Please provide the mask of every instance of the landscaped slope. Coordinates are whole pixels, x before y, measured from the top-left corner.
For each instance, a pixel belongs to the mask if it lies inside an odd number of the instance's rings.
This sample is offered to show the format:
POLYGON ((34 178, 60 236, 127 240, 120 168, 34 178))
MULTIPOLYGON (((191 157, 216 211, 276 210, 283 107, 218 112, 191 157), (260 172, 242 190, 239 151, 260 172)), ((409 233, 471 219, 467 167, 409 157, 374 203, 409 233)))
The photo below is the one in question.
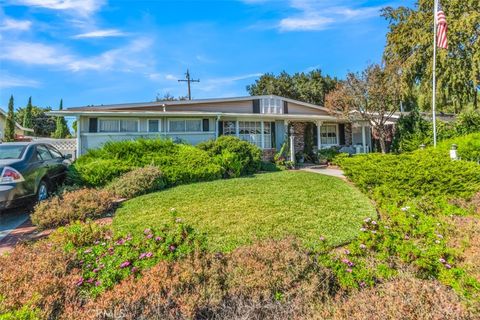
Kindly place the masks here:
POLYGON ((169 220, 173 211, 180 218, 200 231, 206 233, 209 250, 229 251, 240 245, 250 243, 256 239, 273 238, 277 239, 288 236, 295 236, 301 239, 305 245, 314 247, 320 243, 323 236, 329 245, 338 245, 349 241, 357 235, 364 219, 375 215, 375 210, 366 196, 340 179, 304 172, 278 172, 243 178, 200 183, 181 186, 137 198, 127 202, 118 210, 114 219, 114 228, 124 232, 141 232, 148 227, 159 227, 169 220))

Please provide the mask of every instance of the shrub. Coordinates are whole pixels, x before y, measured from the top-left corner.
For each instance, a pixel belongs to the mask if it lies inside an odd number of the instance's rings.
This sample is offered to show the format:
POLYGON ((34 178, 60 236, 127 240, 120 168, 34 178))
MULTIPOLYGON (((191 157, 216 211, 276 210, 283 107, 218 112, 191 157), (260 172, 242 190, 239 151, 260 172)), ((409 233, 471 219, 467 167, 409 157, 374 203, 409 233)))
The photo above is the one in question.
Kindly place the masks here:
POLYGON ((457 144, 457 155, 460 159, 480 163, 480 133, 476 133, 469 135, 458 137, 444 141, 439 144, 438 148, 447 154, 451 148, 452 144, 457 144))
POLYGON ((77 294, 77 290, 74 284, 80 275, 78 269, 76 269, 72 254, 66 252, 61 248, 44 241, 42 241, 34 245, 18 245, 9 255, 0 257, 0 300, 0 314, 10 314, 14 320, 16 316, 23 316, 32 315, 34 319, 38 318, 47 319, 58 319, 64 311, 66 305, 79 303, 80 298, 77 294))
POLYGON ((198 145, 199 149, 204 150, 213 157, 217 158, 217 161, 224 166, 224 175, 227 177, 236 177, 240 175, 245 175, 252 174, 258 171, 261 165, 262 153, 260 149, 254 145, 250 143, 231 136, 222 136, 217 139, 205 142, 198 145))
POLYGON ((89 189, 82 189, 70 192, 66 192, 58 196, 53 197, 36 205, 33 213, 30 218, 34 224, 41 228, 51 228, 61 226, 77 220, 84 221, 88 219, 93 219, 101 217, 112 210, 114 206, 114 198, 111 193, 105 190, 89 189))
POLYGON ((363 319, 367 320, 400 319, 474 319, 473 315, 468 312, 458 297, 449 289, 436 281, 420 280, 412 278, 400 278, 377 287, 365 290, 353 295, 342 303, 340 302, 335 305, 336 309, 332 318, 335 319, 363 319))
POLYGON ((71 167, 70 181, 77 181, 84 185, 98 187, 106 184, 125 173, 141 167, 152 165, 160 168, 164 175, 165 181, 168 186, 199 181, 207 181, 221 178, 222 169, 219 165, 214 163, 207 153, 192 146, 173 143, 171 140, 151 139, 139 139, 132 141, 109 142, 99 149, 89 151, 78 159, 71 167))
POLYGON ((67 317, 88 319, 93 317, 91 310, 95 310, 100 314, 121 314, 126 319, 152 318, 163 319, 225 319, 240 318, 269 319, 302 318, 309 313, 310 305, 316 301, 321 301, 335 294, 337 289, 335 280, 327 270, 318 266, 314 259, 306 254, 295 241, 288 240, 281 241, 268 241, 239 249, 229 254, 197 254, 188 259, 183 259, 172 262, 162 261, 149 270, 144 271, 141 278, 131 276, 110 290, 105 292, 67 317))
POLYGON ((320 162, 322 163, 324 162, 331 163, 335 158, 337 156, 340 154, 338 147, 333 147, 326 149, 322 149, 318 151, 318 157, 320 162))
POLYGON ((155 166, 146 166, 146 167, 133 170, 123 175, 112 182, 107 189, 111 191, 115 195, 122 198, 127 198, 129 199, 144 194, 163 189, 165 187, 165 183, 163 175, 159 168, 155 166))

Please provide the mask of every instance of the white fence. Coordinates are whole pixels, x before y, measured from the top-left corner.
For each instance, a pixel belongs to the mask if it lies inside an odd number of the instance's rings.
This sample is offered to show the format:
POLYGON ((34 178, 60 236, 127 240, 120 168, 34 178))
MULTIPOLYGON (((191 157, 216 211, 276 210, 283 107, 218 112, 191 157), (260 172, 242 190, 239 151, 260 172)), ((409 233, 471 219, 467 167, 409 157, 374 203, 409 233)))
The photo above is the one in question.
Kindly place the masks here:
POLYGON ((68 154, 72 155, 72 159, 76 159, 77 141, 76 139, 64 139, 42 138, 33 138, 33 141, 38 142, 49 144, 53 145, 55 148, 59 150, 62 154, 66 155, 68 154))

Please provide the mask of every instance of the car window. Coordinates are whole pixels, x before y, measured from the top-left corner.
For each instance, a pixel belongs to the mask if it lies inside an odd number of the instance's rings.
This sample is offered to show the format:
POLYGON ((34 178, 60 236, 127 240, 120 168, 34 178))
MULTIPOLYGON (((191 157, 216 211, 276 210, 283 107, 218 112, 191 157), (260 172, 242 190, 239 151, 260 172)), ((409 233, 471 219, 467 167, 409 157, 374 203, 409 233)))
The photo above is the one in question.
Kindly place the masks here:
POLYGON ((46 147, 44 146, 39 145, 38 147, 37 145, 37 155, 40 160, 49 160, 53 158, 52 156, 46 147))
POLYGON ((0 145, 0 159, 20 159, 22 156, 26 147, 27 146, 12 145, 8 145, 4 144, 6 145, 0 145))
POLYGON ((58 159, 59 158, 63 158, 63 155, 57 150, 53 147, 51 146, 47 146, 48 149, 54 158, 58 159))

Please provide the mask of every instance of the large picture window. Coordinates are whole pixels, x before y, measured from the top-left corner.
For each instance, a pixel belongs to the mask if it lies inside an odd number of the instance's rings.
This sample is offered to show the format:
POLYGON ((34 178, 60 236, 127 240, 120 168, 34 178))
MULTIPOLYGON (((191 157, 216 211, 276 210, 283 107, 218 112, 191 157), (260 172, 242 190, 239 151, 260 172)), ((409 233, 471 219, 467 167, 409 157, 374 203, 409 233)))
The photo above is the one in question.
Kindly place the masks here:
POLYGON ((202 119, 173 119, 169 120, 169 132, 201 132, 202 130, 202 119))
POLYGON ((99 132, 109 133, 114 132, 138 132, 138 120, 134 119, 99 119, 99 132))
POLYGON ((325 125, 321 126, 321 144, 324 145, 336 145, 338 144, 337 135, 337 125, 325 125))
MULTIPOLYGON (((238 121, 238 137, 243 140, 252 143, 262 149, 262 122, 258 121, 238 121)), ((272 148, 272 122, 263 122, 263 140, 264 138, 263 147, 264 149, 268 149, 272 148)), ((223 121, 223 135, 230 135, 234 136, 237 134, 236 121, 223 121)))

